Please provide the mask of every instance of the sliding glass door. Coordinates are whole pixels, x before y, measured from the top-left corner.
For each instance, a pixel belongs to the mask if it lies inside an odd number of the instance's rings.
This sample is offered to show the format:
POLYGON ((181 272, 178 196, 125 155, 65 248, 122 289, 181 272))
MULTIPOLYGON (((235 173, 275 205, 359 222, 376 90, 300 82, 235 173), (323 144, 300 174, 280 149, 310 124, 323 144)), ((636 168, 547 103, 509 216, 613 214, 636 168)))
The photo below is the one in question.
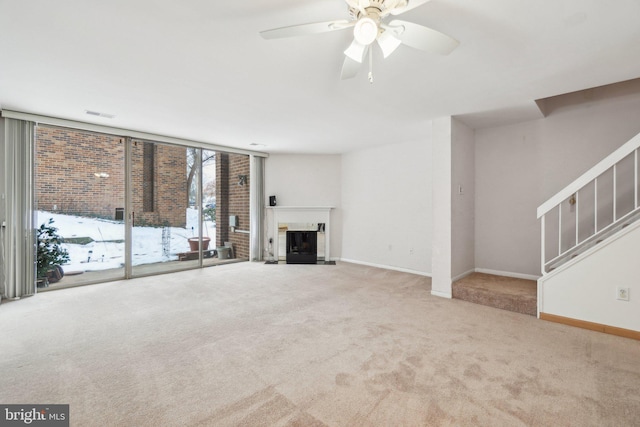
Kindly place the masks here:
POLYGON ((35 190, 38 228, 43 241, 60 241, 60 248, 66 255, 59 260, 60 269, 48 273, 48 286, 61 287, 100 282, 240 261, 249 260, 250 216, 250 159, 248 155, 227 153, 194 147, 51 126, 36 126, 35 190))
POLYGON ((124 172, 125 144, 124 138, 116 136, 58 127, 36 126, 35 182, 36 226, 39 243, 39 259, 44 258, 43 252, 55 237, 61 241, 61 252, 67 253, 67 260, 54 270, 38 272, 40 287, 99 282, 124 278, 125 254, 125 224, 124 219, 125 197, 125 176, 124 172))
POLYGON ((210 241, 205 235, 200 246, 201 214, 200 201, 200 149, 139 140, 131 140, 131 182, 130 186, 131 202, 132 246, 132 275, 137 276, 199 267, 201 257, 213 257, 213 251, 209 248, 210 241))

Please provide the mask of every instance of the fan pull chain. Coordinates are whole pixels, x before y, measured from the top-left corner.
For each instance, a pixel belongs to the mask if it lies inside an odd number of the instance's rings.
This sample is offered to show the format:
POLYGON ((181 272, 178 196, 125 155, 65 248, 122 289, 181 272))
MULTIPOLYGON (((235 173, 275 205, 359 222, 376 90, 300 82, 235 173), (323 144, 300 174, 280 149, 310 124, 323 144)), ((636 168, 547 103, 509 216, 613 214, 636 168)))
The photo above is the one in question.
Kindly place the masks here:
POLYGON ((369 65, 370 71, 369 69, 368 77, 370 84, 373 84, 373 57, 372 59, 373 53, 371 48, 369 51, 369 65))

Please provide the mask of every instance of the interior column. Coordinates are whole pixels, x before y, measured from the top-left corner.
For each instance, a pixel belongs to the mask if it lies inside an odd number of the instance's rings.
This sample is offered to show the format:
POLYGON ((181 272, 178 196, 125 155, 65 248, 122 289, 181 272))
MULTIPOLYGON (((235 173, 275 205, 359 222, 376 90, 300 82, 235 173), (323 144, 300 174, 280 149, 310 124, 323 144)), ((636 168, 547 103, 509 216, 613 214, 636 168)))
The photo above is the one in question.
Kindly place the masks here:
POLYGON ((452 282, 471 273, 475 270, 475 139, 473 130, 458 120, 450 117, 434 120, 432 125, 433 147, 433 180, 433 229, 432 252, 432 294, 440 297, 452 298, 452 282))
POLYGON ((433 120, 432 125, 433 143, 432 147, 433 181, 432 198, 433 213, 432 268, 432 294, 440 297, 451 298, 452 269, 451 271, 452 248, 451 184, 452 180, 452 117, 433 120))

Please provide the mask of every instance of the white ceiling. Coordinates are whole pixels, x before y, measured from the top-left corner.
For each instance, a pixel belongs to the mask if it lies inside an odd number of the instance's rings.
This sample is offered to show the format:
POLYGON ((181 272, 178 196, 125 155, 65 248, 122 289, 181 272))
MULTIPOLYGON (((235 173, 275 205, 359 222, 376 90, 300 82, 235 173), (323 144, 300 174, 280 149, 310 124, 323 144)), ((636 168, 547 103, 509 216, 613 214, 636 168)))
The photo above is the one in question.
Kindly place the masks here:
POLYGON ((427 139, 429 120, 443 116, 480 114, 482 124, 494 110, 498 116, 523 118, 521 112, 531 110, 536 99, 640 77, 640 0, 435 0, 402 15, 402 19, 428 26, 460 40, 460 46, 448 56, 437 56, 402 46, 385 61, 376 49, 374 85, 368 82, 365 69, 353 80, 339 79, 344 50, 353 38, 350 30, 287 39, 263 40, 257 33, 262 30, 309 22, 349 18, 344 0, 256 0, 252 1, 172 0, 0 0, 0 108, 28 112, 267 152, 338 153, 385 144, 427 139), (113 119, 90 117, 85 109, 116 115, 113 119))

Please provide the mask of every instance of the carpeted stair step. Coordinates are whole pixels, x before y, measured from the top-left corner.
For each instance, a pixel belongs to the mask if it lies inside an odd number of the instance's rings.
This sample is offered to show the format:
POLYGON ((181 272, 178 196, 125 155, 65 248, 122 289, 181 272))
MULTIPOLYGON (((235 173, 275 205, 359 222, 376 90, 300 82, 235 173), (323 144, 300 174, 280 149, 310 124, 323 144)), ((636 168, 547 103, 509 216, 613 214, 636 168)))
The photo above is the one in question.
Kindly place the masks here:
POLYGON ((474 273, 453 283, 452 288, 452 294, 453 298, 488 306, 534 316, 537 316, 537 285, 536 281, 499 276, 481 273, 474 273))

